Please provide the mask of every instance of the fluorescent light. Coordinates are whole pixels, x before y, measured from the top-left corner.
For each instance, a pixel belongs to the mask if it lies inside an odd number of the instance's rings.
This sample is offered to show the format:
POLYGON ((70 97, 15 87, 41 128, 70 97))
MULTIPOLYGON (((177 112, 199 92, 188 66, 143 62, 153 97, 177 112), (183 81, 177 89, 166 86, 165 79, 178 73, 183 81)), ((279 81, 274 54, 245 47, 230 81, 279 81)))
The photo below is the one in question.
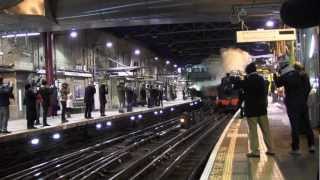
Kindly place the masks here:
POLYGON ((309 58, 312 58, 314 53, 315 47, 315 40, 314 35, 312 35, 311 40, 310 48, 309 53, 309 58))
POLYGON ((106 44, 107 48, 111 48, 113 45, 113 43, 111 42, 107 42, 106 44))
POLYGON ((35 33, 23 33, 15 34, 3 35, 2 38, 11 38, 20 37, 24 37, 29 36, 27 37, 32 36, 39 36, 40 34, 41 33, 37 33, 33 32, 35 33))
POLYGON ((141 53, 139 49, 136 49, 134 52, 135 55, 140 55, 140 53, 141 53))
POLYGON ((275 23, 274 21, 270 20, 268 20, 265 25, 268 27, 274 27, 275 23))
POLYGON ((73 30, 73 31, 70 32, 70 36, 71 38, 75 38, 79 35, 78 34, 77 32, 73 30))

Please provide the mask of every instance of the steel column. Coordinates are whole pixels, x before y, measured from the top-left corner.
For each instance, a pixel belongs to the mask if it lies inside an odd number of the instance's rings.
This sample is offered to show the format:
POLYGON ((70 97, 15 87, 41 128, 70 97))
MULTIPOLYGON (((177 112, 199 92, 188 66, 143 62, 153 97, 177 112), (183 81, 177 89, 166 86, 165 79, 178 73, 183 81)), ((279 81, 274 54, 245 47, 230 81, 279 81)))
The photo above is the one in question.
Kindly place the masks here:
POLYGON ((53 60, 53 33, 51 32, 45 32, 43 33, 42 33, 44 49, 45 62, 46 78, 47 82, 49 85, 53 85, 54 81, 54 77, 53 60))

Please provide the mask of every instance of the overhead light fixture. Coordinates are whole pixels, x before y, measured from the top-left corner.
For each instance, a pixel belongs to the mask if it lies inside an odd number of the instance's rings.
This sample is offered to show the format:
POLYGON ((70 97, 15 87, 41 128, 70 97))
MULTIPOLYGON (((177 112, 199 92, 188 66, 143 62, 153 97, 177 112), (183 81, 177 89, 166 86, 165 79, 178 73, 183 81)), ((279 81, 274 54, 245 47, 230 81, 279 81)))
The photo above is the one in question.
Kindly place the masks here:
POLYGON ((168 66, 170 63, 170 61, 168 60, 165 62, 168 66))
POLYGON ((174 64, 174 68, 177 68, 179 66, 176 64, 174 64))
POLYGON ((136 49, 134 52, 135 55, 140 55, 140 53, 141 53, 139 49, 136 49))
POLYGON ((162 114, 163 114, 163 110, 160 110, 159 113, 162 114))
POLYGON ((107 42, 106 45, 107 48, 111 48, 113 45, 113 43, 111 42, 107 42))
POLYGON ((154 61, 155 59, 156 61, 160 59, 158 57, 154 57, 154 61))
POLYGON ((26 33, 12 34, 0 36, 3 38, 9 38, 22 37, 37 36, 41 35, 39 34, 41 33, 34 32, 32 33, 26 33))
POLYGON ((75 30, 72 30, 70 33, 70 37, 73 38, 77 38, 78 34, 75 30))
POLYGON ((154 111, 154 115, 158 115, 158 112, 156 111, 154 111))
POLYGON ((265 25, 267 27, 274 27, 275 23, 274 21, 270 20, 268 20, 265 25))
POLYGON ((312 35, 310 44, 309 57, 310 58, 312 58, 314 53, 315 47, 315 40, 314 35, 312 35))
POLYGON ((142 119, 143 115, 142 117, 142 114, 139 114, 138 117, 140 119, 142 119))

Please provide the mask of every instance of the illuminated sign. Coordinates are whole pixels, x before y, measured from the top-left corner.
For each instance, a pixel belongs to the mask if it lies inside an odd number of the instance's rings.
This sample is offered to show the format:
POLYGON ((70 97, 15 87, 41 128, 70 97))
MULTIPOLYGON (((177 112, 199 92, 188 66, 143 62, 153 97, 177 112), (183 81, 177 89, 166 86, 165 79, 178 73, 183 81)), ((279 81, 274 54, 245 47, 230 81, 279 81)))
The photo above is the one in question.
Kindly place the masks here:
POLYGON ((296 30, 292 28, 290 29, 282 29, 262 30, 257 30, 241 31, 237 31, 237 41, 238 43, 253 42, 262 42, 275 41, 292 40, 296 40, 296 30))

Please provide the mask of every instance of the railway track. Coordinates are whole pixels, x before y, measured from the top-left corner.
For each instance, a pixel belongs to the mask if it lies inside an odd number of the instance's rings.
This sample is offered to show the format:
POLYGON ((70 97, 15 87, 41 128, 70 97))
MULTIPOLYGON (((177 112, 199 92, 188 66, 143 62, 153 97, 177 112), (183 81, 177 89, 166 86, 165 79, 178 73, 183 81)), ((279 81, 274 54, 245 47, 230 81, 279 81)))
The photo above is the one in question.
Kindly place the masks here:
MULTIPOLYGON (((8 175, 0 179, 42 179, 58 179, 60 180, 69 179, 73 180, 98 179, 168 179, 185 178, 185 176, 177 176, 177 172, 182 171, 189 167, 188 172, 192 172, 195 177, 195 173, 189 170, 196 168, 200 169, 199 165, 205 158, 203 154, 195 153, 198 146, 202 144, 205 139, 212 136, 212 132, 221 127, 230 116, 223 114, 214 114, 197 123, 187 130, 181 130, 181 126, 178 119, 173 119, 153 125, 144 129, 111 139, 95 145, 59 157, 26 169, 22 169, 17 172, 8 175), (173 173, 174 168, 178 170, 173 173)), ((204 149, 210 149, 212 143, 207 144, 204 149)), ((218 132, 213 134, 216 138, 219 134, 218 132)), ((201 147, 199 152, 202 152, 201 147)))

